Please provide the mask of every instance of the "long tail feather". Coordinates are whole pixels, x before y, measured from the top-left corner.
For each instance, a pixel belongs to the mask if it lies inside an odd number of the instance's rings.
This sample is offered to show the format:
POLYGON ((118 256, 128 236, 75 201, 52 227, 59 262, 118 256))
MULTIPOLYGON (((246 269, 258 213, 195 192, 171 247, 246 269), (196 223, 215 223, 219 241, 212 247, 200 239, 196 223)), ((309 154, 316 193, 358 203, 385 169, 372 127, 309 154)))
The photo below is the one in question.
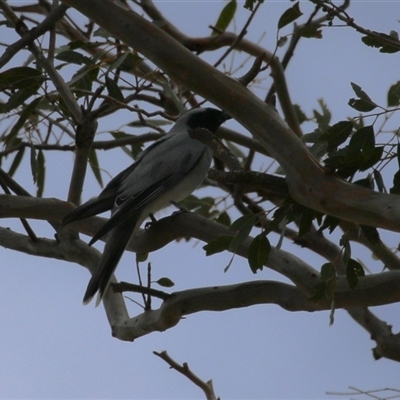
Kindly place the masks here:
POLYGON ((98 304, 106 291, 111 277, 114 272, 125 249, 138 220, 138 215, 129 219, 114 228, 109 235, 97 270, 93 275, 89 283, 83 299, 83 303, 87 304, 91 301, 95 294, 99 291, 99 296, 97 304, 98 304))

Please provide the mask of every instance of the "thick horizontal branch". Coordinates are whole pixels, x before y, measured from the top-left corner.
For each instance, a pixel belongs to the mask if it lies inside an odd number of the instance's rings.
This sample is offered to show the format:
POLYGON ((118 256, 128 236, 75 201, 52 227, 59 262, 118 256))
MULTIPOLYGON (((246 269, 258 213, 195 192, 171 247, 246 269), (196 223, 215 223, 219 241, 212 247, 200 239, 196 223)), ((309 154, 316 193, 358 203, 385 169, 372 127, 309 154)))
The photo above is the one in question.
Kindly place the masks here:
MULTIPOLYGON (((306 311, 311 312, 331 309, 331 304, 330 300, 322 300, 317 303, 309 301, 307 294, 297 287, 282 282, 264 281, 254 281, 233 285, 201 288, 172 293, 170 297, 164 301, 158 310, 148 310, 121 325, 114 325, 112 328, 114 337, 123 337, 127 340, 133 340, 155 331, 164 331, 175 326, 184 316, 203 311, 223 311, 251 306, 259 304, 275 304, 289 311, 306 311)), ((364 298, 365 306, 381 305, 381 299, 386 296, 388 290, 390 290, 395 301, 400 301, 400 271, 390 273, 393 279, 381 285, 375 285, 371 288, 365 289, 360 287, 353 291, 349 290, 344 292, 337 290, 335 294, 335 308, 345 308, 360 304, 359 298, 364 298)), ((339 287, 345 286, 344 278, 339 278, 339 287)))

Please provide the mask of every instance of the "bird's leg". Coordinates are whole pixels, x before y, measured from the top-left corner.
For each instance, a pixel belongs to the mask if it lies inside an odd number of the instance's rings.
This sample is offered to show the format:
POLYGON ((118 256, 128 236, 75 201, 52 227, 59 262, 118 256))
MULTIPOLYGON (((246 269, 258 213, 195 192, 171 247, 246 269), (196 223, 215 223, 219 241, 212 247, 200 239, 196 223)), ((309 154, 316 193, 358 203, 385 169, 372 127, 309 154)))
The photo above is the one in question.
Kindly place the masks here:
POLYGON ((149 216, 149 217, 151 220, 151 221, 146 223, 145 226, 145 230, 148 230, 151 226, 152 224, 157 222, 157 220, 154 215, 155 214, 150 213, 149 216))
POLYGON ((170 201, 170 203, 176 207, 177 209, 178 207, 178 211, 175 211, 174 214, 177 213, 189 212, 191 211, 177 202, 173 201, 170 201))

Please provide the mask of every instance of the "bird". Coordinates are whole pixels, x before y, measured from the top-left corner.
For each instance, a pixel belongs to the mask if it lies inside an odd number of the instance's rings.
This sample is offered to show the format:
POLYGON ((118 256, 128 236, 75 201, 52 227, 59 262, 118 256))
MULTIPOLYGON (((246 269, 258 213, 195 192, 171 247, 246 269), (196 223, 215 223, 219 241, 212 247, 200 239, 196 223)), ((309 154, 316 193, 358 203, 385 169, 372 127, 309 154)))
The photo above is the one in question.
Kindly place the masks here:
POLYGON ((90 246, 102 237, 107 234, 105 246, 97 268, 90 280, 83 298, 83 303, 88 304, 98 292, 96 306, 100 303, 108 287, 110 280, 133 233, 137 231, 146 218, 168 206, 176 203, 188 197, 203 181, 210 167, 212 159, 212 150, 207 144, 191 137, 189 132, 197 128, 203 128, 213 133, 230 117, 222 111, 214 108, 196 108, 184 113, 175 123, 167 135, 155 142, 142 152, 136 159, 134 163, 114 177, 97 197, 86 202, 69 213, 63 218, 62 225, 77 221, 111 210, 110 218, 93 237, 89 242, 90 246))

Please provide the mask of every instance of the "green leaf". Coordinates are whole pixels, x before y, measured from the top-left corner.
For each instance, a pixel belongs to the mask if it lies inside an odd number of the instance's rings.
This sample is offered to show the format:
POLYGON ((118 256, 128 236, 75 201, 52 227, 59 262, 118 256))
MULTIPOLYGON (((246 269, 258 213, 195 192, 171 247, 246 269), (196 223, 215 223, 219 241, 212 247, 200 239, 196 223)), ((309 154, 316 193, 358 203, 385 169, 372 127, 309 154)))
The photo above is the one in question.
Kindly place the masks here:
POLYGON ((262 270, 265 263, 267 262, 269 254, 271 250, 271 246, 269 241, 265 234, 266 233, 261 233, 255 237, 249 247, 248 256, 248 262, 253 273, 257 273, 257 270, 262 270))
POLYGON ((33 179, 33 181, 36 185, 37 182, 38 172, 38 162, 37 157, 36 150, 33 144, 31 144, 30 148, 31 150, 30 157, 31 171, 33 179))
POLYGON ((356 287, 358 283, 358 278, 365 275, 364 269, 360 263, 353 259, 349 259, 346 268, 346 277, 349 284, 350 288, 354 290, 356 287))
POLYGON ((37 164, 38 168, 37 173, 37 197, 42 197, 44 189, 45 177, 45 160, 44 153, 41 149, 38 151, 37 160, 37 164))
POLYGON ((327 142, 328 146, 328 152, 329 152, 337 148, 338 146, 346 141, 352 132, 353 128, 353 125, 351 121, 340 121, 331 127, 319 137, 318 142, 327 142))
POLYGON ((62 52, 61 52, 55 56, 56 59, 62 61, 69 63, 67 64, 88 65, 93 65, 93 60, 90 58, 78 52, 71 50, 67 50, 62 52))
POLYGON ((93 36, 96 37, 101 37, 105 39, 108 39, 111 35, 110 33, 103 28, 99 27, 98 29, 93 32, 93 36))
POLYGON ((8 90, 12 90, 23 89, 29 86, 33 83, 39 83, 39 87, 45 78, 39 70, 28 67, 16 67, 0 73, 0 91, 8 90))
POLYGON ((365 161, 370 159, 374 155, 375 147, 375 137, 373 124, 362 128, 355 132, 352 137, 349 144, 346 155, 351 159, 356 158, 359 154, 365 161))
POLYGON ((319 29, 319 25, 314 24, 316 25, 305 25, 295 31, 295 34, 302 37, 307 38, 313 38, 322 39, 322 31, 323 30, 319 29))
POLYGON ((278 23, 278 30, 289 24, 293 22, 297 19, 303 14, 300 9, 299 4, 299 2, 298 2, 284 12, 280 17, 278 23))
POLYGON ((258 2, 262 4, 265 1, 263 0, 245 0, 244 8, 249 10, 252 11, 253 11, 254 4, 258 2))
POLYGON ((374 227, 364 225, 360 225, 361 230, 364 235, 369 242, 374 245, 379 245, 382 243, 378 230, 374 227))
MULTIPOLYGON (((236 0, 231 0, 223 9, 221 13, 215 26, 221 31, 225 31, 234 17, 235 13, 236 13, 237 5, 236 0)), ((213 31, 212 35, 214 35, 219 34, 215 31, 213 31)))
POLYGON ((387 101, 388 107, 396 107, 400 105, 400 81, 398 81, 398 82, 392 85, 389 89, 387 96, 387 101))
POLYGON ((300 125, 305 122, 309 120, 306 115, 298 104, 293 104, 293 107, 298 120, 300 125))
POLYGON ((312 226, 312 223, 315 217, 315 213, 314 210, 306 208, 302 214, 300 219, 299 226, 299 230, 298 234, 299 238, 303 237, 307 232, 309 232, 312 226))
POLYGON ((368 102, 373 103, 371 99, 363 89, 358 85, 353 82, 351 82, 351 85, 355 93, 359 98, 368 102))
POLYGON ((318 102, 321 108, 322 114, 315 109, 313 111, 314 117, 319 125, 321 126, 329 124, 331 119, 331 113, 323 99, 318 99, 318 102))
POLYGON ((156 281, 157 284, 163 287, 173 287, 175 284, 170 278, 166 277, 162 277, 156 281))
MULTIPOLYGON (((130 145, 130 151, 128 147, 129 146, 122 146, 120 147, 129 157, 134 158, 143 150, 143 148, 142 144, 138 143, 130 145)), ((113 139, 118 139, 131 137, 133 136, 122 131, 110 131, 110 134, 115 138, 113 139)))
POLYGON ((22 147, 16 154, 8 172, 8 174, 11 178, 12 177, 18 168, 20 164, 22 159, 25 152, 25 147, 22 147))
POLYGON ((399 171, 398 171, 394 174, 393 181, 393 186, 390 190, 390 193, 393 194, 400 194, 400 144, 398 144, 397 147, 397 159, 399 167, 399 171))
POLYGON ((359 111, 366 112, 372 111, 373 109, 377 107, 377 104, 372 101, 372 100, 362 88, 358 85, 352 82, 351 81, 351 85, 355 93, 358 97, 358 99, 353 99, 355 98, 350 99, 348 103, 351 107, 359 111))
POLYGON ((25 123, 27 120, 35 110, 37 106, 42 99, 42 97, 37 97, 39 98, 34 99, 30 104, 25 107, 21 113, 19 118, 7 136, 5 140, 6 143, 8 143, 15 137, 16 137, 19 132, 23 127, 25 123))
POLYGON ((349 106, 358 111, 363 112, 369 112, 375 109, 376 107, 377 106, 363 100, 359 99, 351 98, 348 103, 349 106))
POLYGON ((229 235, 221 235, 214 240, 203 246, 203 248, 206 252, 206 256, 209 256, 227 250, 230 246, 233 239, 233 236, 229 235))
POLYGON ((148 253, 146 252, 142 253, 136 253, 136 262, 140 263, 141 262, 145 262, 148 258, 148 253))
POLYGON ((373 37, 369 36, 365 36, 361 38, 362 42, 368 46, 372 47, 379 48, 381 53, 395 53, 399 51, 400 51, 400 41, 398 45, 399 46, 393 46, 387 43, 386 39, 394 40, 392 39, 399 40, 395 37, 382 33, 374 31, 372 33, 376 34, 378 36, 373 37))
MULTIPOLYGON (((69 85, 75 88, 90 91, 92 90, 93 81, 97 79, 99 71, 99 66, 86 66, 82 68, 74 75, 69 83, 69 85)), ((82 94, 77 94, 78 96, 82 96, 82 94)))
POLYGON ((113 70, 118 68, 123 64, 130 53, 128 52, 123 53, 123 54, 116 58, 116 60, 111 63, 109 67, 109 70, 113 70))
POLYGON ((225 226, 230 226, 231 224, 231 220, 229 215, 226 211, 222 211, 218 217, 217 216, 216 222, 217 222, 225 226))
POLYGON ((106 76, 105 80, 106 84, 106 86, 109 96, 120 102, 124 102, 124 97, 119 87, 115 81, 107 76, 106 76))
POLYGON ((235 252, 237 248, 249 235, 252 229, 257 218, 256 215, 251 214, 249 215, 245 215, 239 218, 231 225, 230 229, 237 232, 231 242, 230 247, 229 247, 231 251, 235 252))
POLYGON ((382 175, 381 175, 380 171, 376 170, 374 170, 373 176, 379 192, 383 193, 387 193, 387 192, 382 175))
POLYGON ((103 188, 103 182, 100 169, 96 151, 95 149, 91 149, 88 155, 89 164, 93 172, 93 173, 101 188, 103 188))

